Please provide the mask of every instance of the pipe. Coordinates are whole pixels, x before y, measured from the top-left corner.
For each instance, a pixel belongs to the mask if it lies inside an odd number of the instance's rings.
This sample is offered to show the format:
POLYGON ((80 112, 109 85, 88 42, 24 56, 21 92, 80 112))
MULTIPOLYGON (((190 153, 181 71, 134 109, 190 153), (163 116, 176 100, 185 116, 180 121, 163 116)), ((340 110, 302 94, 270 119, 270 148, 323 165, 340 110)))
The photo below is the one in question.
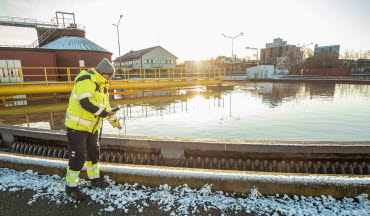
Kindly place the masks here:
MULTIPOLYGON (((112 90, 138 89, 162 88, 169 87, 194 86, 211 85, 216 85, 221 84, 222 80, 220 79, 201 79, 193 80, 177 79, 169 80, 165 80, 142 80, 126 82, 125 81, 115 82, 117 81, 111 82, 109 89, 112 90)), ((12 95, 31 94, 54 93, 71 92, 74 85, 62 84, 51 84, 50 82, 48 86, 44 85, 38 85, 8 86, 0 88, 0 95, 12 95)))
MULTIPOLYGON (((171 103, 178 100, 187 100, 199 95, 205 97, 211 97, 209 96, 217 97, 222 94, 219 92, 202 92, 198 93, 193 93, 181 95, 174 95, 156 96, 144 97, 128 98, 114 99, 110 100, 111 107, 114 107, 124 105, 135 104, 139 103, 150 104, 158 103, 159 100, 163 104, 171 103)), ((34 113, 51 112, 63 111, 67 109, 68 103, 47 104, 43 104, 22 106, 4 107, 0 107, 0 115, 8 116, 11 115, 16 115, 28 113, 34 113)), ((25 100, 28 98, 24 98, 25 100)))

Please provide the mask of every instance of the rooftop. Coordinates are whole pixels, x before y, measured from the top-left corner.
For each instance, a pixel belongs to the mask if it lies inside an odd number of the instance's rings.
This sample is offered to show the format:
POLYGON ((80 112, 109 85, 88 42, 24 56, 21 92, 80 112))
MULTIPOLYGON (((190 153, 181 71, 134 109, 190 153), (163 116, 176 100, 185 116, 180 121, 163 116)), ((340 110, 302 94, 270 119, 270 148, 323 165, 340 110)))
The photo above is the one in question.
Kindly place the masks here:
MULTIPOLYGON (((147 53, 157 48, 161 48, 165 50, 163 47, 159 46, 154 46, 156 47, 152 47, 135 51, 131 51, 121 56, 116 58, 114 61, 124 60, 129 59, 135 59, 142 56, 147 53)), ((166 49, 166 51, 172 55, 174 55, 173 54, 169 52, 166 49)), ((176 55, 175 57, 177 58, 176 55)))
POLYGON ((42 49, 47 49, 68 50, 78 50, 97 51, 111 53, 111 52, 98 45, 91 41, 87 39, 82 37, 72 36, 63 36, 39 48, 42 49))

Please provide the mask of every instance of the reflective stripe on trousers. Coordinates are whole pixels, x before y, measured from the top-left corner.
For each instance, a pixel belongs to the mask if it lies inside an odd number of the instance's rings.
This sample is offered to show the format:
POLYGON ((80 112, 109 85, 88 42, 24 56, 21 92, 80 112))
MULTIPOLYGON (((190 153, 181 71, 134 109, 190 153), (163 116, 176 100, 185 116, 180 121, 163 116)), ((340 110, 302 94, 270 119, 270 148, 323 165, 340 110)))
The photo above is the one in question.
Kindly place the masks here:
POLYGON ((86 161, 87 174, 89 179, 93 179, 100 178, 100 170, 98 164, 99 163, 93 164, 92 165, 92 161, 86 161))
POLYGON ((76 187, 78 186, 78 182, 79 178, 78 178, 80 171, 74 171, 70 169, 70 166, 67 167, 66 180, 66 185, 69 187, 76 187))

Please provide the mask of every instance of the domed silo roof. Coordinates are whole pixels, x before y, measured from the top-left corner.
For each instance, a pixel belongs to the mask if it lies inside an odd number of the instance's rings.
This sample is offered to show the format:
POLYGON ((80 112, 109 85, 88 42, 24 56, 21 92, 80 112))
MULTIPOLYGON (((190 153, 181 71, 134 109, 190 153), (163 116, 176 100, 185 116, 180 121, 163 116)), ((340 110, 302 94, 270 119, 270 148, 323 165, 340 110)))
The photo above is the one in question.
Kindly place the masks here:
POLYGON ((63 36, 39 48, 41 49, 45 49, 66 50, 80 50, 93 51, 104 52, 112 54, 111 52, 98 45, 91 41, 87 39, 82 37, 72 36, 63 36))

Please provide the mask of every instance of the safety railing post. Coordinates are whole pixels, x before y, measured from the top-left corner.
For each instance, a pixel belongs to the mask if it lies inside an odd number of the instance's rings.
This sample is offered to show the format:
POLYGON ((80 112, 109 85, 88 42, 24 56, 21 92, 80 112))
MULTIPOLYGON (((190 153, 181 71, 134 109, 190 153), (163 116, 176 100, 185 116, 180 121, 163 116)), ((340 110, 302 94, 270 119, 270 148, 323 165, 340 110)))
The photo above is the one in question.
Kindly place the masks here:
POLYGON ((142 79, 142 68, 140 68, 140 79, 142 79))
POLYGON ((156 79, 157 78, 156 75, 157 71, 156 73, 157 69, 154 69, 154 78, 156 79))
POLYGON ((67 71, 68 81, 70 85, 72 84, 71 79, 70 68, 67 68, 67 71))
POLYGON ((50 122, 52 127, 54 127, 53 113, 51 111, 50 113, 50 122))
POLYGON ((21 67, 19 67, 19 71, 18 76, 19 74, 20 82, 21 86, 23 86, 23 80, 24 82, 23 76, 23 72, 21 67))
POLYGON ((161 76, 161 69, 158 69, 158 73, 159 73, 158 77, 160 80, 161 76))
POLYGON ((145 79, 146 75, 146 71, 144 67, 144 74, 143 78, 145 79))
POLYGON ((47 71, 46 67, 44 67, 44 71, 46 84, 48 87, 48 80, 47 75, 47 71))

